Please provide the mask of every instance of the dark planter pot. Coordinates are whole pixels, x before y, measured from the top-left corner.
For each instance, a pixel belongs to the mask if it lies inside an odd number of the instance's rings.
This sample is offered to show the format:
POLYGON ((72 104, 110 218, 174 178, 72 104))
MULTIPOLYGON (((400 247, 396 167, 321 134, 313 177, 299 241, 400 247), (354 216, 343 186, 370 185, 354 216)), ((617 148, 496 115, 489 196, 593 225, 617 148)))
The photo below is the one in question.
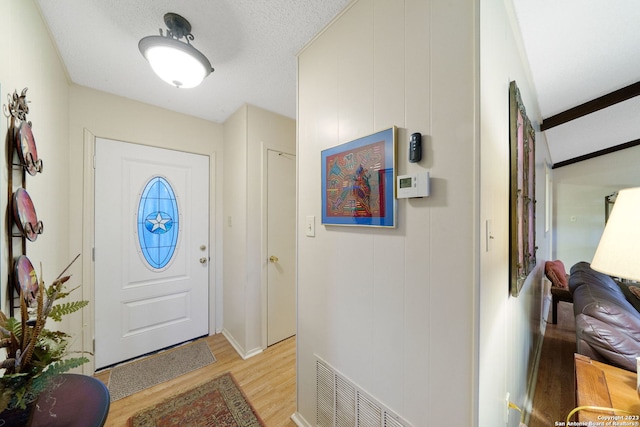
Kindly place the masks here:
POLYGON ((16 426, 14 427, 28 426, 30 425, 34 410, 35 406, 35 402, 29 405, 28 405, 26 409, 14 408, 16 409, 7 409, 1 412, 0 413, 0 427, 9 426, 16 426))

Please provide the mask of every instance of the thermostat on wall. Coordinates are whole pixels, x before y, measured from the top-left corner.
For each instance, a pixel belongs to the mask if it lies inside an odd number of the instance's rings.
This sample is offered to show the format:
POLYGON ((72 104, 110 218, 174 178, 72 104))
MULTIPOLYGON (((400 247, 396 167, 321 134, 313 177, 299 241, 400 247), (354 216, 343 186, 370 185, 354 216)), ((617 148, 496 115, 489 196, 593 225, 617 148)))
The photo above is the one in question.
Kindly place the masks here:
POLYGON ((397 190, 396 194, 398 199, 403 198, 409 198, 428 197, 430 192, 430 180, 429 171, 424 172, 420 172, 413 174, 397 176, 397 190))

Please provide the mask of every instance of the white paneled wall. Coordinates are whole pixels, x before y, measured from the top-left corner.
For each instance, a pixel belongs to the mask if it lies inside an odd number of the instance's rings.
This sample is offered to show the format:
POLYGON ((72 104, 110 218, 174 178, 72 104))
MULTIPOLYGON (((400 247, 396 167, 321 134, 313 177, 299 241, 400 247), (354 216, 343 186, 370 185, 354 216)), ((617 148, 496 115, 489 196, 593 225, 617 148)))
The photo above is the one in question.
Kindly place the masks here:
POLYGON ((392 125, 399 126, 397 173, 430 170, 432 193, 428 199, 398 200, 398 228, 389 230, 319 226, 313 239, 299 233, 298 419, 315 419, 315 353, 412 424, 423 426, 456 424, 486 426, 517 425, 519 413, 505 417, 507 391, 518 406, 528 404, 528 376, 533 368, 539 339, 542 265, 549 256, 551 233, 544 227, 546 201, 544 164, 549 162, 545 138, 538 136, 536 167, 538 192, 537 209, 538 268, 530 275, 518 299, 509 296, 508 269, 508 184, 509 180, 508 85, 513 78, 518 82, 530 116, 538 122, 537 105, 508 1, 494 0, 483 2, 420 0, 391 1, 357 0, 299 55, 299 226, 307 215, 320 216, 320 151, 392 125), (411 132, 422 132, 425 142, 425 158, 418 164, 407 163, 407 140, 411 132), (488 252, 485 225, 488 219, 492 224, 494 239, 488 252))
POLYGON ((479 36, 480 50, 481 170, 480 187, 481 214, 479 226, 481 232, 480 259, 479 334, 479 370, 478 374, 479 426, 518 426, 522 414, 512 409, 506 418, 506 396, 519 407, 529 411, 532 397, 529 380, 535 366, 535 360, 540 343, 541 305, 545 302, 542 294, 544 262, 549 259, 551 232, 545 231, 545 211, 547 202, 545 164, 551 164, 544 134, 536 133, 536 227, 537 265, 524 284, 519 296, 515 298, 509 296, 509 147, 509 112, 508 93, 510 81, 515 80, 520 90, 528 116, 535 124, 540 122, 537 103, 523 54, 520 47, 518 30, 509 6, 510 2, 501 0, 488 0, 480 3, 480 25, 479 36), (487 249, 486 222, 491 221, 492 238, 487 249))
POLYGON ((477 150, 475 146, 473 9, 468 2, 436 2, 420 0, 388 1, 358 0, 299 55, 299 89, 298 156, 299 160, 298 307, 298 415, 311 424, 316 415, 316 371, 314 354, 318 355, 412 425, 443 425, 451 422, 453 413, 458 423, 471 426, 473 414, 473 329, 475 285, 474 219, 477 214, 477 195, 474 189, 477 150), (302 228, 306 215, 321 217, 320 194, 320 151, 394 125, 398 127, 397 173, 431 170, 433 194, 428 199, 398 200, 397 229, 317 226, 315 238, 306 237, 302 228), (409 134, 420 131, 425 137, 425 157, 419 164, 410 164, 407 160, 409 134))

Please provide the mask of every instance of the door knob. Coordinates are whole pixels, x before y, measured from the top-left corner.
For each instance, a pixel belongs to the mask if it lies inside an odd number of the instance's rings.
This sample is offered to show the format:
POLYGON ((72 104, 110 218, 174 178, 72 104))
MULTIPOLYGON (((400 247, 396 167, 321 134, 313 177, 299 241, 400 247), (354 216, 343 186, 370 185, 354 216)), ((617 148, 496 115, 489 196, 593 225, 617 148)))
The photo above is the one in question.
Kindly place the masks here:
POLYGON ((277 256, 272 255, 271 257, 270 255, 269 261, 273 263, 279 262, 277 261, 279 260, 277 256))
POLYGON ((207 262, 207 258, 205 257, 201 257, 199 260, 199 261, 201 264, 205 264, 207 262))

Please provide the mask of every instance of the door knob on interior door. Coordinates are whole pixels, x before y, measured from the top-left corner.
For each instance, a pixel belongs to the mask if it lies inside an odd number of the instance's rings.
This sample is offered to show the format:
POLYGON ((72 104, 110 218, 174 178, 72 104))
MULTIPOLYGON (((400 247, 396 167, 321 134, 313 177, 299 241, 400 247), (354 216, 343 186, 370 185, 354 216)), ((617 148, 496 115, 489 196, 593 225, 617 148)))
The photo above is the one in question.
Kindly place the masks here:
POLYGON ((272 255, 271 257, 270 255, 269 261, 273 263, 277 263, 279 259, 278 258, 277 256, 272 255))
POLYGON ((207 258, 205 257, 201 257, 199 260, 199 261, 201 264, 205 264, 207 262, 207 258))

